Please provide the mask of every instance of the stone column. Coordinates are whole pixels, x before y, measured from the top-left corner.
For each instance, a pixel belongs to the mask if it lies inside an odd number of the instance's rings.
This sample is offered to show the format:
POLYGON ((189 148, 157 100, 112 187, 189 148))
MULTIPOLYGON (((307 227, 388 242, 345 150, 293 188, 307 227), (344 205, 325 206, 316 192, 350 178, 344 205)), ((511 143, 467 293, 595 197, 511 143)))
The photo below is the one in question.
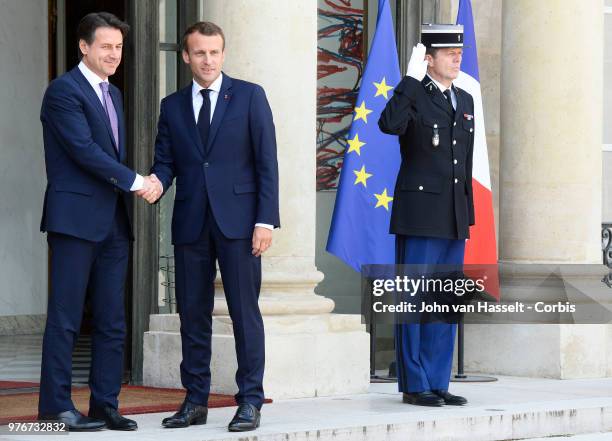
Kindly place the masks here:
MULTIPOLYGON (((532 289, 543 283, 555 267, 562 268, 561 274, 566 274, 571 284, 597 288, 605 269, 601 264, 602 156, 603 17, 601 0, 568 0, 561 3, 555 0, 504 0, 502 14, 500 205, 499 250, 502 280, 502 300, 511 302, 515 300, 532 301, 545 295, 550 304, 563 299, 565 289, 532 289)), ((560 378, 601 377, 612 374, 606 354, 606 345, 610 345, 610 327, 606 325, 490 325, 469 327, 466 333, 466 360, 468 369, 515 375, 543 376, 560 378), (531 347, 526 354, 524 347, 526 339, 531 347)))
POLYGON ((561 4, 554 0, 531 2, 527 0, 503 1, 501 101, 501 131, 502 137, 500 183, 501 198, 500 259, 524 262, 600 263, 602 160, 603 19, 602 6, 599 0, 567 0, 561 4))
MULTIPOLYGON (((274 232, 273 246, 263 257, 263 284, 259 304, 264 317, 266 333, 266 371, 264 385, 267 396, 275 399, 365 392, 369 383, 369 338, 358 316, 331 314, 334 304, 332 300, 315 294, 314 289, 323 276, 315 267, 316 154, 317 22, 317 1, 236 0, 229 2, 222 0, 207 0, 202 7, 204 20, 213 21, 222 27, 226 37, 225 72, 230 76, 260 84, 265 90, 273 112, 276 129, 280 178, 281 229, 274 232)), ((178 337, 178 318, 174 316, 151 316, 151 331, 147 336, 145 380, 148 384, 179 386, 178 365, 180 358, 180 341, 178 337)), ((234 393, 236 389, 234 377, 236 362, 231 323, 219 278, 215 302, 212 370, 213 392, 234 393)))

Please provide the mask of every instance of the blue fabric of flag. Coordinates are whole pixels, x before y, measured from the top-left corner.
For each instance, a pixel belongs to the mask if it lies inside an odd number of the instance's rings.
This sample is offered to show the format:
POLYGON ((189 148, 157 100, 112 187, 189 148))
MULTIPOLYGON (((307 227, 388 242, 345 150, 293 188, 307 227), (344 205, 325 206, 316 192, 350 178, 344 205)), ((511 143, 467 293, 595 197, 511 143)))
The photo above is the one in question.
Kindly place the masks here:
POLYGON ((473 19, 472 8, 470 0, 460 0, 456 23, 464 26, 464 44, 462 61, 461 66, 461 70, 475 79, 479 82, 479 75, 477 55, 477 50, 473 19))
POLYGON ((378 119, 401 78, 391 12, 388 0, 379 0, 376 29, 362 79, 352 123, 348 134, 332 220, 326 249, 359 273, 363 264, 393 264, 395 260, 395 236, 388 233, 394 187, 401 160, 398 137, 384 134, 378 129, 378 119))

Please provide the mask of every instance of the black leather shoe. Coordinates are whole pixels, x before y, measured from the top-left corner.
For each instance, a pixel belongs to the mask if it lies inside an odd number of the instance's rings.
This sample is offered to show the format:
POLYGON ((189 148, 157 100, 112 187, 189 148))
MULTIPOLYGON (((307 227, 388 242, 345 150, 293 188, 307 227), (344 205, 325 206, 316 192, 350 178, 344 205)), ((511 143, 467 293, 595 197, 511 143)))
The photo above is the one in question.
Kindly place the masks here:
POLYGON ((51 421, 60 423, 64 423, 69 431, 96 431, 105 427, 105 421, 84 416, 77 409, 66 411, 53 415, 39 415, 39 421, 51 421))
POLYGON ((422 391, 424 392, 410 393, 403 393, 403 402, 406 403, 421 406, 425 406, 438 407, 444 405, 444 400, 440 397, 430 391, 422 391))
POLYGON ((437 390, 433 390, 432 392, 444 400, 445 405, 454 405, 458 406, 463 405, 467 403, 467 399, 463 397, 451 394, 447 391, 437 390))
POLYGON ((167 428, 178 428, 187 427, 191 425, 199 425, 206 424, 207 419, 208 409, 206 406, 196 404, 185 400, 178 411, 173 416, 162 419, 162 425, 167 428))
POLYGON ((119 430, 128 431, 137 430, 138 427, 136 421, 123 417, 118 410, 110 406, 104 407, 90 407, 88 415, 89 417, 105 421, 107 428, 111 430, 119 430))
POLYGON ((231 432, 241 432, 254 430, 260 426, 260 411, 253 405, 249 403, 241 403, 238 408, 235 415, 229 424, 228 429, 231 432))

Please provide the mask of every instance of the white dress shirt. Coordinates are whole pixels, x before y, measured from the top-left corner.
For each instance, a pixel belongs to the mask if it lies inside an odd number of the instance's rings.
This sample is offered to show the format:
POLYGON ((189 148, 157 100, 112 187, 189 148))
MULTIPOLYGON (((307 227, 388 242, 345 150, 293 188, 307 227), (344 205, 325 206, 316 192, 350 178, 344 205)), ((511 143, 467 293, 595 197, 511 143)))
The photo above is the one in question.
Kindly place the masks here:
MULTIPOLYGON (((443 94, 447 89, 450 89, 453 109, 455 109, 456 111, 457 105, 457 101, 455 93, 452 87, 447 87, 443 85, 439 82, 428 75, 428 76, 434 83, 443 94)), ((446 100, 446 95, 445 98, 446 100)))
MULTIPOLYGON (((90 69, 87 66, 82 60, 78 66, 79 69, 91 86, 98 97, 102 105, 104 106, 102 91, 100 84, 104 82, 108 83, 108 78, 104 79, 100 77, 90 69)), ((144 184, 144 178, 140 175, 136 173, 136 177, 129 191, 136 191, 142 189, 144 184)))
MULTIPOLYGON (((204 97, 202 95, 201 90, 206 89, 206 88, 197 83, 194 78, 192 85, 192 101, 195 121, 198 122, 200 111, 203 104, 204 97)), ((209 94, 210 102, 210 122, 212 122, 213 117, 220 91, 223 79, 223 74, 221 73, 210 85, 208 88, 210 90, 209 94)), ((254 225, 273 230, 274 226, 269 224, 257 223, 254 225)))
MULTIPOLYGON (((212 122, 214 112, 221 87, 222 83, 223 76, 222 72, 213 82, 208 88, 211 92, 209 93, 210 103, 210 122, 212 122)), ((200 111, 203 104, 204 99, 201 93, 201 90, 206 89, 194 80, 193 79, 192 90, 192 95, 194 115, 196 123, 197 124, 200 111)))

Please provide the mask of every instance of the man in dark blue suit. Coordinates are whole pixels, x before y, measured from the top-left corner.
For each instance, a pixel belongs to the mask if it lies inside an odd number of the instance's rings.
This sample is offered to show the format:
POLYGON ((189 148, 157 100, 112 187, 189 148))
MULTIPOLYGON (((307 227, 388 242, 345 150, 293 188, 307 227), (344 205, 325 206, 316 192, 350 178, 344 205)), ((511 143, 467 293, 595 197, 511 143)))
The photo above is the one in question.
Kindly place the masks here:
POLYGON ((235 397, 239 407, 229 426, 230 431, 253 430, 259 426, 260 410, 264 400, 263 386, 264 360, 264 329, 258 302, 261 280, 261 254, 271 245, 273 228, 279 226, 278 174, 275 133, 272 114, 261 86, 232 78, 221 72, 224 56, 224 34, 216 24, 200 21, 186 30, 183 39, 183 59, 190 66, 194 78, 192 84, 161 101, 153 174, 158 177, 166 192, 176 177, 176 191, 172 224, 172 235, 175 252, 177 305, 181 320, 182 353, 181 378, 187 393, 183 404, 176 414, 161 423, 166 427, 183 427, 206 422, 211 376, 210 372, 212 317, 217 259, 219 264, 234 332, 238 364, 236 376, 238 391, 235 397))
POLYGON ((127 150, 121 92, 107 81, 114 74, 121 60, 123 40, 130 27, 111 14, 102 12, 87 15, 80 21, 77 32, 81 54, 81 64, 51 83, 45 93, 41 110, 47 178, 47 183, 40 231, 47 232, 51 256, 51 288, 44 336, 39 404, 39 418, 43 420, 60 420, 71 430, 96 430, 105 426, 118 430, 136 430, 136 422, 122 417, 117 410, 123 367, 123 353, 126 331, 124 312, 124 291, 130 243, 132 237, 130 216, 131 192, 154 193, 158 187, 150 177, 144 178, 126 167, 127 150), (89 296, 93 316, 92 359, 89 381, 91 391, 89 417, 84 416, 76 410, 71 398, 72 351, 78 336, 87 292, 89 296))

